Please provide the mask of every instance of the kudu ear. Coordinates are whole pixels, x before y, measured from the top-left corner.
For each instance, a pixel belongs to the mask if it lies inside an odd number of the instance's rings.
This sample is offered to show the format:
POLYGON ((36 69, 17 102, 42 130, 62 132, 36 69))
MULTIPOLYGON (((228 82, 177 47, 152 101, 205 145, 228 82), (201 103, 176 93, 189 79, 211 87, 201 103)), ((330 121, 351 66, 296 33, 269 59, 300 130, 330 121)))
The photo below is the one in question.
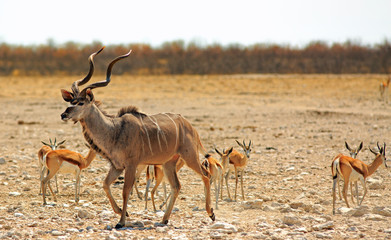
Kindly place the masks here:
POLYGON ((70 102, 74 97, 73 93, 70 92, 64 89, 61 89, 61 93, 63 98, 66 102, 70 102))
POLYGON ((92 89, 87 89, 85 92, 85 96, 83 96, 89 100, 89 101, 93 101, 94 100, 94 96, 91 90, 92 89))

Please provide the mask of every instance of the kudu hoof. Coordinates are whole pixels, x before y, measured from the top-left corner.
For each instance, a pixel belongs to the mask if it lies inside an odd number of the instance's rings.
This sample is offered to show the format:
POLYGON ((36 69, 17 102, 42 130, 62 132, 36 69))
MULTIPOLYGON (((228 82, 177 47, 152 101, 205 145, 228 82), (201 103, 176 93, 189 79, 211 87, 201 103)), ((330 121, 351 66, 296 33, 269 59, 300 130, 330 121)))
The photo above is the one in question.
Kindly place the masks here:
POLYGON ((210 217, 212 221, 215 221, 215 215, 213 211, 213 208, 211 208, 212 215, 208 216, 210 217))
POLYGON ((115 229, 119 229, 124 227, 124 225, 120 223, 117 223, 115 227, 115 229))

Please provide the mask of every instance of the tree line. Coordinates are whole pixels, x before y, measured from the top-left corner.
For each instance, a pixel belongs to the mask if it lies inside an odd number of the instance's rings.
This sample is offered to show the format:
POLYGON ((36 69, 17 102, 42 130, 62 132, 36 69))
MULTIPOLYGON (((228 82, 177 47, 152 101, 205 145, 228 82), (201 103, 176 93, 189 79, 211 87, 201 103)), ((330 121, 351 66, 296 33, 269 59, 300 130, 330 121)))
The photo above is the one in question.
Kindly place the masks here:
MULTIPOLYGON (((391 70, 391 43, 386 40, 381 43, 372 46, 364 45, 350 41, 330 44, 320 41, 312 42, 301 48, 274 44, 257 44, 249 46, 243 46, 236 44, 225 46, 217 44, 206 46, 200 46, 194 43, 186 44, 182 41, 167 42, 158 47, 152 47, 147 44, 109 45, 96 59, 96 72, 102 74, 105 70, 109 61, 114 58, 127 52, 132 49, 131 57, 115 66, 115 74, 234 74, 257 73, 301 73, 310 74, 317 73, 321 74, 364 73, 384 73, 388 74, 391 70)), ((6 76, 29 75, 53 75, 57 74, 72 75, 80 75, 88 71, 88 56, 103 46, 100 42, 94 42, 90 44, 81 44, 70 42, 58 46, 50 43, 36 46, 17 46, 5 43, 0 44, 0 75, 6 76)))

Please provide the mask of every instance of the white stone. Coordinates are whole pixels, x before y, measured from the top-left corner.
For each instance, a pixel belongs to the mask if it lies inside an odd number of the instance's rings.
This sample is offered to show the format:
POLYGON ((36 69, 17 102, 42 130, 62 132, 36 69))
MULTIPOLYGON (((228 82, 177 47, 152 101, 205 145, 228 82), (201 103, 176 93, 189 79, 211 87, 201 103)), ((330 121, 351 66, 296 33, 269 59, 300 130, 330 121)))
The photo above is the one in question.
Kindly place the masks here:
POLYGON ((254 199, 256 200, 246 201, 242 202, 242 205, 244 209, 261 209, 263 204, 263 200, 261 199, 254 199))
POLYGON ((210 226, 210 229, 222 229, 226 231, 224 232, 231 233, 236 233, 238 231, 236 227, 233 225, 228 223, 222 222, 217 222, 210 226))
POLYGON ((21 213, 14 213, 14 216, 17 217, 22 217, 25 216, 21 213))
POLYGON ((388 217, 391 217, 391 208, 390 206, 387 206, 383 207, 374 207, 372 211, 372 213, 388 217))
POLYGON ((18 192, 11 192, 10 191, 9 196, 19 196, 22 194, 18 192))
POLYGON ((301 225, 301 221, 297 216, 291 215, 286 215, 282 218, 282 222, 287 225, 301 225))
POLYGON ((365 216, 365 220, 378 221, 387 221, 387 220, 384 216, 377 214, 366 214, 365 216))
POLYGON ((330 221, 325 223, 312 226, 312 228, 316 231, 320 231, 326 229, 330 229, 334 228, 334 222, 330 221))
POLYGON ((55 230, 51 232, 51 235, 54 236, 62 236, 65 234, 59 231, 55 230))

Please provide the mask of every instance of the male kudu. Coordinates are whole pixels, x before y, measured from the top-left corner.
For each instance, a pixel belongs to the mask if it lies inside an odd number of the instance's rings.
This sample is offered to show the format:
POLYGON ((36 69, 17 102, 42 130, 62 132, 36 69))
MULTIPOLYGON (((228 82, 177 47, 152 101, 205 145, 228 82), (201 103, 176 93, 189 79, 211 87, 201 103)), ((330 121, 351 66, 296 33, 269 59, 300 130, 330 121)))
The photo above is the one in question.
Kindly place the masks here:
POLYGON ((171 198, 167 209, 163 217, 162 223, 167 224, 181 186, 177 176, 176 167, 177 160, 182 159, 192 169, 200 175, 206 190, 206 210, 210 218, 214 221, 215 217, 213 210, 210 206, 211 199, 209 178, 202 173, 202 169, 198 154, 200 151, 204 156, 206 152, 202 145, 197 131, 185 118, 178 114, 168 113, 161 113, 153 115, 147 115, 138 111, 137 107, 131 106, 122 108, 116 116, 106 115, 99 107, 99 102, 95 101, 92 89, 106 86, 110 83, 111 71, 114 64, 118 61, 130 55, 130 53, 115 58, 108 66, 105 80, 94 83, 79 91, 79 87, 89 81, 94 71, 93 57, 101 52, 103 48, 89 56, 90 71, 84 79, 76 81, 72 84, 72 92, 61 89, 63 99, 71 104, 61 115, 62 121, 71 120, 75 122, 80 122, 85 139, 96 152, 108 160, 112 164, 103 184, 103 187, 115 213, 122 215, 116 229, 125 226, 129 194, 135 181, 135 174, 138 164, 149 165, 161 165, 171 187, 171 198), (125 169, 125 180, 123 190, 123 208, 119 208, 110 191, 110 186, 125 169))

